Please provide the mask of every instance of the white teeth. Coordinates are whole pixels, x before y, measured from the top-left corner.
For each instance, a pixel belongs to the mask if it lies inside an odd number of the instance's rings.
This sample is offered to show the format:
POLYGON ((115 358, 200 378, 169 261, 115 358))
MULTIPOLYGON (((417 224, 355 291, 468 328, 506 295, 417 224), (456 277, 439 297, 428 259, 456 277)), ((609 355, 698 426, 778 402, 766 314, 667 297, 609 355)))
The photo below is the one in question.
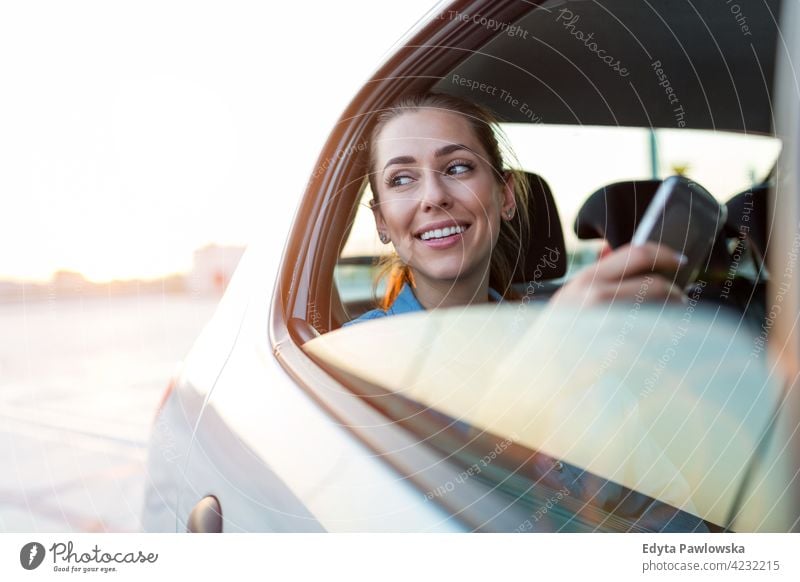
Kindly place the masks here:
POLYGON ((423 240, 435 239, 442 238, 462 233, 467 229, 462 226, 452 226, 441 229, 436 229, 424 232, 420 237, 423 240))

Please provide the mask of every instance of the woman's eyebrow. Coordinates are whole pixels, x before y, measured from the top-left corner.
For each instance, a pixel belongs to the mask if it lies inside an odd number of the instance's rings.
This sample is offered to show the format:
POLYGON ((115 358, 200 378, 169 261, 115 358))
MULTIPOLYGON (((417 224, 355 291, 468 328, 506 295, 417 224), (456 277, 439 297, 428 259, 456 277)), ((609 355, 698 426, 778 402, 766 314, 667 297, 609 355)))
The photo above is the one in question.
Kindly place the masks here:
MULTIPOLYGON (((439 149, 434 152, 434 157, 439 158, 460 150, 465 150, 477 155, 479 155, 471 148, 462 144, 449 144, 439 149)), ((411 156, 399 156, 389 160, 384 167, 384 172, 390 165, 399 164, 408 164, 415 163, 416 159, 411 156)))
POLYGON ((475 151, 467 146, 462 144, 449 144, 439 149, 434 152, 434 157, 439 158, 450 154, 456 151, 465 150, 477 155, 475 151))
POLYGON ((408 156, 399 156, 389 160, 384 167, 384 172, 390 165, 397 164, 409 164, 417 162, 414 157, 408 156))

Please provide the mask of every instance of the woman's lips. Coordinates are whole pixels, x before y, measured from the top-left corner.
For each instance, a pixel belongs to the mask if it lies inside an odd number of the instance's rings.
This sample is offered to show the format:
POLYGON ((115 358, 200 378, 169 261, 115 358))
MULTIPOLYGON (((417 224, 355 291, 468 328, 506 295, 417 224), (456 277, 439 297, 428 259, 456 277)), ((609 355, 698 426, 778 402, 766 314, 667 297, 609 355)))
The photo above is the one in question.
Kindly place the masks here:
POLYGON ((469 226, 466 226, 465 230, 462 232, 439 238, 431 238, 426 240, 416 237, 421 243, 432 249, 438 250, 442 250, 450 248, 461 243, 464 235, 469 230, 469 226))

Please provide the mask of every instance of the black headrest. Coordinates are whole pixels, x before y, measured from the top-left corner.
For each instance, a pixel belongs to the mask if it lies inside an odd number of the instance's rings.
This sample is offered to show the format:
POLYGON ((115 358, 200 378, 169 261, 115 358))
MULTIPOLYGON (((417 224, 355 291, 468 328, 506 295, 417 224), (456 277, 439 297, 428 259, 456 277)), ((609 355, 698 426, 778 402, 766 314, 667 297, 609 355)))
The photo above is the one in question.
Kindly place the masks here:
POLYGON ((536 174, 526 172, 530 190, 529 207, 530 237, 529 235, 524 264, 518 264, 512 279, 513 283, 555 279, 562 277, 566 274, 567 264, 566 249, 563 232, 556 204, 549 186, 545 180, 536 174))
POLYGON ((606 239, 613 249, 630 242, 640 219, 649 205, 662 181, 660 180, 641 180, 615 183, 602 188, 590 195, 579 211, 574 226, 575 232, 580 239, 606 239))
POLYGON ((769 184, 760 184, 736 195, 727 202, 728 215, 727 226, 732 230, 731 235, 736 236, 738 235, 749 238, 751 244, 754 251, 759 254, 762 261, 766 261, 769 239, 769 235, 767 222, 768 212, 768 198, 769 184))

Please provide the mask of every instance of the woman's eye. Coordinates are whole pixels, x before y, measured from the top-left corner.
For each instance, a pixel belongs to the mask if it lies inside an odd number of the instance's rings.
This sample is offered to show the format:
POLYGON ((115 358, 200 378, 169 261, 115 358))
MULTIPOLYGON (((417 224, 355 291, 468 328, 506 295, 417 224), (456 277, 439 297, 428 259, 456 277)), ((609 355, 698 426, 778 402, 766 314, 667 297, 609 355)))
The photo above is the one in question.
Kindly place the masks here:
POLYGON ((458 175, 466 173, 473 169, 473 167, 471 164, 464 162, 456 162, 447 167, 447 174, 452 175, 458 175))
POLYGON ((392 187, 404 186, 412 182, 412 176, 404 175, 400 175, 392 176, 389 181, 389 185, 392 187))

